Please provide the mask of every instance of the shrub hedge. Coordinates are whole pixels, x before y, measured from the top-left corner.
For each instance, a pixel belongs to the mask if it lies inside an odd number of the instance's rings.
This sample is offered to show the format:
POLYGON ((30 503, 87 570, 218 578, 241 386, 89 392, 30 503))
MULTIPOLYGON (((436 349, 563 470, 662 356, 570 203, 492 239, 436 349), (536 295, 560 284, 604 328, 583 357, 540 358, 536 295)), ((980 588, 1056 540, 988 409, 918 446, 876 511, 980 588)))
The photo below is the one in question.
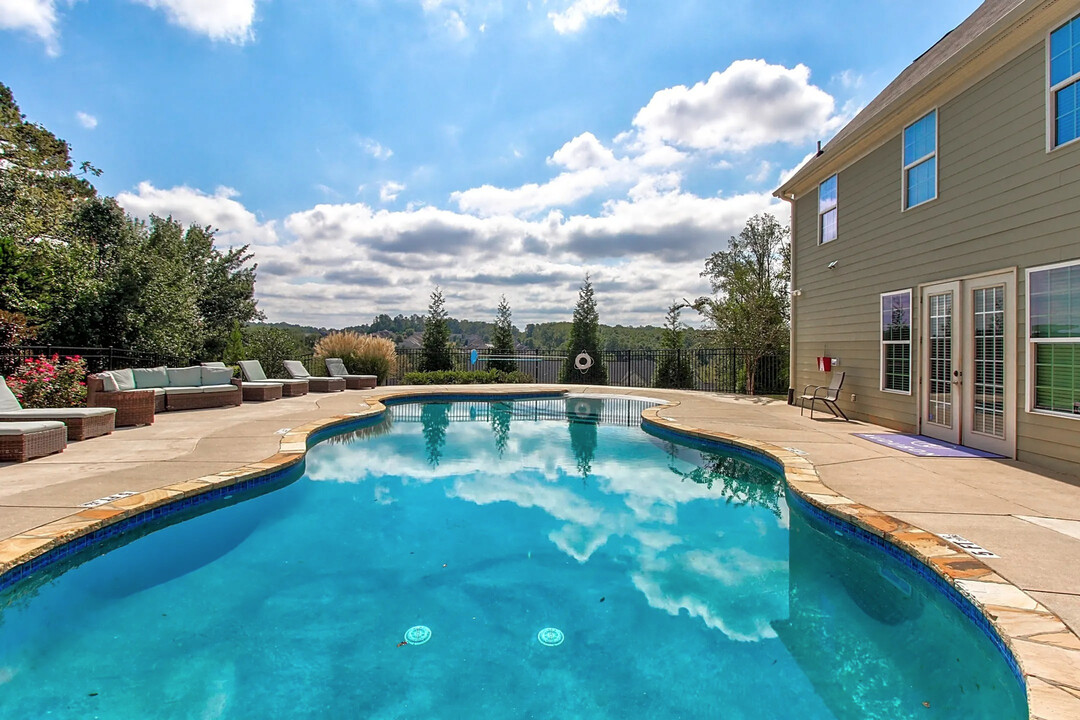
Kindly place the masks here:
POLYGON ((479 371, 447 371, 409 372, 404 375, 403 384, 410 385, 446 385, 469 384, 502 384, 531 383, 535 381, 532 376, 520 371, 510 372, 491 369, 479 371))

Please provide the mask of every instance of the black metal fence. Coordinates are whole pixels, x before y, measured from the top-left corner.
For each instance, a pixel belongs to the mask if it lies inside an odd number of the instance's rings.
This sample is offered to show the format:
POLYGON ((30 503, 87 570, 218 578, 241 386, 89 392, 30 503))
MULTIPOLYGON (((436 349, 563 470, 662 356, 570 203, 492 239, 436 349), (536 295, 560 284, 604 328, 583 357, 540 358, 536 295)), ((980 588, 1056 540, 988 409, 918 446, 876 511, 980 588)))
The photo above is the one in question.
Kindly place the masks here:
MULTIPOLYGON (((658 387, 657 369, 665 362, 685 365, 689 369, 683 389, 717 392, 739 393, 746 392, 748 353, 738 348, 701 348, 686 350, 629 350, 603 351, 601 355, 608 374, 608 385, 641 388, 658 387)), ((29 357, 58 355, 62 357, 79 356, 86 361, 90 373, 129 367, 182 366, 193 363, 192 359, 120 348, 100 348, 36 345, 0 349, 0 374, 7 374, 29 357)), ((564 361, 564 352, 554 351, 515 356, 517 369, 530 377, 536 384, 558 384, 564 361)), ((755 394, 786 394, 788 386, 787 355, 768 355, 756 361, 755 394)), ((384 384, 391 385, 403 384, 406 373, 420 371, 422 362, 422 350, 418 348, 398 348, 398 365, 384 384)), ((484 352, 480 352, 475 363, 471 361, 472 350, 453 348, 448 351, 451 366, 456 370, 488 370, 489 361, 484 352)), ((299 358, 313 375, 326 375, 326 370, 322 362, 309 355, 299 358)))
POLYGON ((78 356, 86 361, 88 371, 92 373, 132 367, 179 366, 189 365, 189 359, 164 354, 143 352, 124 348, 102 347, 78 347, 51 345, 23 345, 21 346, 0 348, 0 372, 6 375, 27 359, 33 357, 51 357, 56 354, 61 358, 78 356))
MULTIPOLYGON (((688 366, 690 382, 686 383, 685 389, 733 393, 746 391, 748 353, 738 348, 703 348, 686 350, 665 350, 661 349, 602 351, 601 356, 608 373, 608 385, 641 388, 657 387, 657 370, 666 359, 670 363, 682 363, 688 366)), ((565 353, 555 351, 516 356, 517 370, 530 376, 534 382, 545 384, 558 383, 564 362, 565 353)), ((755 394, 786 394, 788 385, 786 356, 769 355, 758 359, 755 374, 755 394)), ((422 363, 422 349, 399 347, 397 368, 386 384, 402 384, 406 373, 420 371, 422 363)), ((478 353, 477 362, 471 363, 471 349, 449 349, 450 363, 454 370, 487 370, 490 364, 483 352, 478 353)))

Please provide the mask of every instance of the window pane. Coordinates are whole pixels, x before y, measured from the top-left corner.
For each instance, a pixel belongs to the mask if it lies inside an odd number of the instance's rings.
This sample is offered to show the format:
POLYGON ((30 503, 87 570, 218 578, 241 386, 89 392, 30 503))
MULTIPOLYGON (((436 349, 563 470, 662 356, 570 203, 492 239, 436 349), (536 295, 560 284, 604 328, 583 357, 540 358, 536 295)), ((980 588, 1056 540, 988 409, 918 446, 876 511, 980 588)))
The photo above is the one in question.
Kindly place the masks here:
POLYGON ((910 295, 906 292, 882 296, 882 340, 887 341, 906 341, 910 340, 911 313, 910 308, 910 295))
POLYGON ((1036 344, 1035 393, 1035 407, 1039 409, 1076 414, 1080 414, 1080 343, 1075 344, 1036 344))
POLYGON ((883 380, 884 389, 904 392, 910 392, 910 343, 896 343, 884 345, 885 361, 885 374, 883 380))
POLYGON ((837 205, 837 177, 834 175, 819 185, 819 213, 837 205))
POLYGON ((1067 79, 1080 71, 1080 15, 1051 34, 1051 69, 1050 84, 1054 85, 1067 79))
POLYGON ((824 243, 837 239, 837 211, 835 208, 821 215, 821 242, 824 243))
POLYGON ((1055 93, 1055 123, 1056 127, 1055 144, 1060 145, 1080 137, 1080 112, 1078 112, 1078 104, 1080 104, 1080 82, 1076 82, 1062 89, 1055 93))
POLYGON ((907 165, 935 151, 935 124, 936 110, 907 128, 904 133, 904 164, 907 165))
POLYGON ((909 169, 907 179, 907 207, 910 208, 934 198, 936 194, 936 158, 931 158, 909 169))

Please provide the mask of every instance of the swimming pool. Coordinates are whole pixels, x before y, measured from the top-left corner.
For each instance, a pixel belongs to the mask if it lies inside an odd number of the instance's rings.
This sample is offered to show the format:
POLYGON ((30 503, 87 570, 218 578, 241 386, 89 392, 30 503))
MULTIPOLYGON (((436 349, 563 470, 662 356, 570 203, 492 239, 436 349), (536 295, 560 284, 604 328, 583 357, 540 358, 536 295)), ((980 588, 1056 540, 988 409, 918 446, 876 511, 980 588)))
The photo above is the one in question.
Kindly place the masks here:
POLYGON ((637 423, 643 401, 574 398, 501 402, 411 403, 392 406, 381 421, 360 423, 310 449, 304 469, 262 486, 257 497, 238 495, 192 510, 136 540, 124 536, 6 590, 0 620, 0 717, 443 718, 503 717, 614 718, 1026 718, 1022 687, 993 643, 920 573, 787 499, 777 470, 751 457, 644 432, 637 423), (404 644, 405 632, 420 626, 431 629, 424 644, 404 644))

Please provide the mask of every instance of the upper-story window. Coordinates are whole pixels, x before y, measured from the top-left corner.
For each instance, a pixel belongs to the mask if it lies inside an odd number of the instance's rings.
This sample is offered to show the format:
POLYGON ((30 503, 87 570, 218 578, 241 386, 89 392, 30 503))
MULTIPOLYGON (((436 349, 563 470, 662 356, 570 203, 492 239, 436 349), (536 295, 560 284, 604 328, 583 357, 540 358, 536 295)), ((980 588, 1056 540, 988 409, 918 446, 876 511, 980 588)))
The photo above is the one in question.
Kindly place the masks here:
POLYGON ((935 109, 904 129, 903 137, 904 142, 903 155, 903 208, 908 209, 937 197, 937 122, 935 109))
POLYGON ((1053 121, 1052 126, 1052 148, 1080 138, 1080 14, 1070 21, 1052 32, 1050 36, 1050 67, 1049 78, 1053 121))
POLYGON ((833 175, 819 185, 819 243, 825 243, 837 239, 837 207, 838 203, 837 188, 837 176, 833 175))

